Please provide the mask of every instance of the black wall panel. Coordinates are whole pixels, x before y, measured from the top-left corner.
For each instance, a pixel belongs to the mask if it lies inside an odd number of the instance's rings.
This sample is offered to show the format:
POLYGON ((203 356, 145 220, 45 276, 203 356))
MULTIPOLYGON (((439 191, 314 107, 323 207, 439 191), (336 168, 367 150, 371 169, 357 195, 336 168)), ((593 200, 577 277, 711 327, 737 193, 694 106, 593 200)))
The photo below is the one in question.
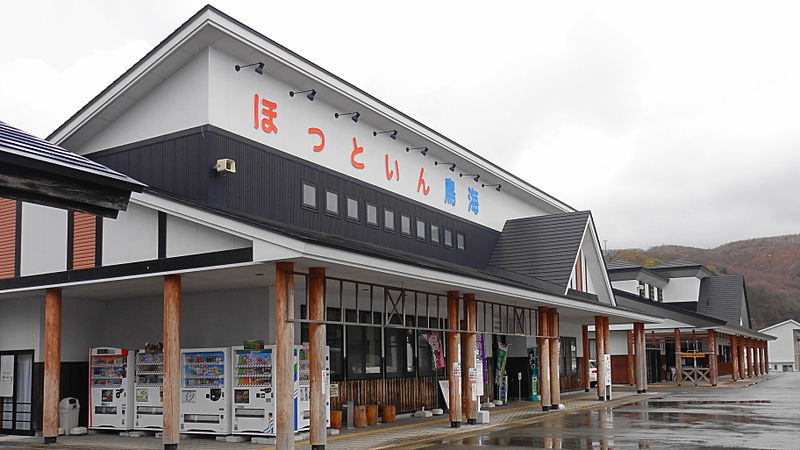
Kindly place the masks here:
POLYGON ((199 128, 90 155, 96 161, 145 183, 154 189, 208 207, 254 220, 284 225, 297 231, 309 230, 324 234, 340 244, 349 241, 364 243, 479 269, 486 267, 499 235, 497 231, 465 220, 325 168, 210 126, 199 128), (454 242, 456 232, 465 233, 466 251, 432 244, 429 237, 431 223, 451 229, 454 242), (427 233, 425 242, 400 234, 400 213, 410 215, 414 234, 417 218, 426 221, 427 233), (302 181, 317 185, 318 212, 302 208, 302 181), (339 193, 339 217, 330 216, 324 212, 325 189, 339 193), (230 158, 236 161, 236 174, 221 175, 211 168, 219 158, 230 158), (360 223, 355 223, 346 219, 346 196, 359 199, 360 223), (378 206, 379 228, 368 227, 365 223, 365 200, 378 206), (383 230, 383 207, 394 209, 396 217, 396 231, 392 233, 383 230))

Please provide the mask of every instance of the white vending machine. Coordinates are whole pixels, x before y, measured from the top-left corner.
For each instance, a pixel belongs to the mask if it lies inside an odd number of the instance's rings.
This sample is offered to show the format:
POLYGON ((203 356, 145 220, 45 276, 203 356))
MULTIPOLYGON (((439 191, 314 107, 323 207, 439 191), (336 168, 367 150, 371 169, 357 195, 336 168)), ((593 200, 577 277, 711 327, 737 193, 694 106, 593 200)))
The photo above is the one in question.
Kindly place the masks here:
POLYGON ((230 434, 231 427, 230 406, 230 348, 207 348, 203 349, 182 349, 181 354, 183 379, 181 393, 180 420, 180 429, 182 433, 203 433, 225 435, 230 434))
POLYGON ((140 350, 135 355, 135 365, 136 369, 134 387, 135 398, 134 409, 135 416, 134 429, 141 430, 159 431, 163 430, 163 390, 164 362, 163 351, 151 352, 140 350))
MULTIPOLYGON (((232 348, 233 370, 233 433, 245 435, 275 435, 276 412, 275 407, 274 374, 275 346, 266 346, 262 349, 245 349, 241 346, 232 348)), ((294 431, 308 430, 310 424, 310 394, 308 360, 308 351, 302 346, 295 346, 293 352, 293 383, 294 431)), ((323 392, 327 397, 326 404, 326 426, 330 426, 329 371, 329 351, 326 347, 326 361, 324 377, 323 392)))
POLYGON ((89 396, 89 427, 95 429, 130 430, 133 426, 133 354, 125 349, 106 347, 99 347, 90 349, 89 373, 90 377, 89 396))

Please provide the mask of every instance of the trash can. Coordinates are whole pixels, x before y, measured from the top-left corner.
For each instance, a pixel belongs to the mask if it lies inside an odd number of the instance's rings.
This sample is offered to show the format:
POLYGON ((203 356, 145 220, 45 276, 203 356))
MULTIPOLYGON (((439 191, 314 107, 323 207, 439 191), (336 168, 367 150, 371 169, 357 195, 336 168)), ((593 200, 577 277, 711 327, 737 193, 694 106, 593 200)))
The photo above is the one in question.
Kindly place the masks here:
POLYGON ((80 410, 80 405, 78 399, 70 397, 68 397, 61 400, 59 406, 60 418, 59 423, 59 427, 63 429, 65 434, 69 435, 72 428, 78 427, 78 423, 80 410))

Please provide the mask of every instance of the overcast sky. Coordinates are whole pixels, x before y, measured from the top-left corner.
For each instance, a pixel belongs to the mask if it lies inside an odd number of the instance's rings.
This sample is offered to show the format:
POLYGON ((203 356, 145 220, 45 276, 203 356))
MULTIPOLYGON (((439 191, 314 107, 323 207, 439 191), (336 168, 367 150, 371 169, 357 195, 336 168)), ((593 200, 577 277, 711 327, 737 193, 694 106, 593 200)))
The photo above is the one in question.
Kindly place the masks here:
MULTIPOLYGON (((799 4, 795 2, 574 2, 468 3, 406 0, 392 3, 368 1, 300 2, 296 1, 214 2, 214 6, 578 209, 591 209, 601 238, 612 248, 677 244, 707 247, 753 237, 798 233, 800 180, 800 45, 799 4)), ((44 138, 205 4, 201 1, 42 1, 3 2, 3 25, 0 29, 0 120, 44 138)))

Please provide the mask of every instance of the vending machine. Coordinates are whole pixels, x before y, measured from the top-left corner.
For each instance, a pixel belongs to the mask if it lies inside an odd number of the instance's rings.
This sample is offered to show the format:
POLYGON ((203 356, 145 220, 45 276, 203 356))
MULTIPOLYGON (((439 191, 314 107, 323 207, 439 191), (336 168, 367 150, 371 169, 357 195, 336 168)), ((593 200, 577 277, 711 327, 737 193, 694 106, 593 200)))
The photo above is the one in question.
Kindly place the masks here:
POLYGON ((133 426, 133 354, 125 349, 106 347, 99 347, 90 349, 89 374, 89 406, 89 427, 95 429, 130 430, 133 426))
POLYGON ((230 348, 206 348, 204 349, 182 349, 181 354, 183 382, 182 381, 180 416, 180 430, 184 433, 204 433, 224 435, 230 434, 231 427, 230 406, 230 348))
POLYGON ((150 352, 140 349, 135 355, 135 365, 136 369, 134 387, 135 398, 134 407, 135 420, 133 429, 159 431, 163 429, 163 393, 164 359, 162 351, 150 352))
MULTIPOLYGON (((232 347, 233 371, 233 433, 247 435, 274 435, 276 418, 274 374, 275 366, 275 346, 266 346, 262 349, 245 349, 241 347, 232 347)), ((295 346, 293 350, 293 383, 294 431, 308 430, 310 424, 310 394, 308 361, 308 351, 302 346, 295 346)), ((329 371, 329 350, 326 346, 326 359, 323 388, 323 393, 326 397, 326 426, 330 426, 329 371)))

